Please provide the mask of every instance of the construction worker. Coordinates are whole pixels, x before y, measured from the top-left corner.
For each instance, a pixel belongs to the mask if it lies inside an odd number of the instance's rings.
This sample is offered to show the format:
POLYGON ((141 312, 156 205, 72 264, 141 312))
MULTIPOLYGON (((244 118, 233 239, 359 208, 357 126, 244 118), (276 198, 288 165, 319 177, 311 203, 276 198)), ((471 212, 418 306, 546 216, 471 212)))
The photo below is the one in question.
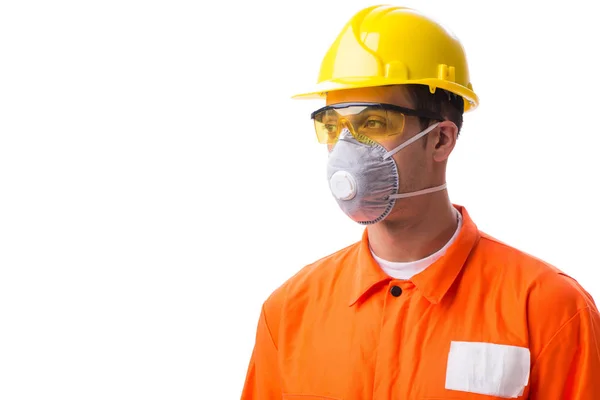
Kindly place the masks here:
POLYGON ((366 227, 361 241, 307 266, 272 293, 263 306, 241 399, 331 400, 400 399, 561 399, 600 400, 600 316, 594 301, 578 282, 549 264, 502 243, 477 229, 465 207, 450 202, 445 183, 446 164, 457 142, 465 112, 476 108, 479 101, 472 87, 464 49, 454 34, 418 11, 402 7, 378 6, 361 10, 345 26, 324 57, 316 89, 295 97, 324 98, 327 105, 312 114, 318 141, 329 147, 327 173, 332 196, 349 218, 366 227))

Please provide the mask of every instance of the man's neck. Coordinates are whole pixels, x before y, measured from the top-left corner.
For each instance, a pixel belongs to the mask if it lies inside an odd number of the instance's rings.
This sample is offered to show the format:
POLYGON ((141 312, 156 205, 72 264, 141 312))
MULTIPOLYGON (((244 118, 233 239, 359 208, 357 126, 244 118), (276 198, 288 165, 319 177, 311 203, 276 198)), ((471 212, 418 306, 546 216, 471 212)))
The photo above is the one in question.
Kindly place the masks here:
POLYGON ((377 256, 385 260, 395 262, 407 262, 419 260, 428 256, 439 250, 451 239, 457 228, 457 211, 452 205, 445 191, 441 193, 430 195, 432 198, 428 201, 418 202, 414 199, 396 205, 395 209, 388 218, 377 224, 371 225, 367 228, 370 247, 377 256))

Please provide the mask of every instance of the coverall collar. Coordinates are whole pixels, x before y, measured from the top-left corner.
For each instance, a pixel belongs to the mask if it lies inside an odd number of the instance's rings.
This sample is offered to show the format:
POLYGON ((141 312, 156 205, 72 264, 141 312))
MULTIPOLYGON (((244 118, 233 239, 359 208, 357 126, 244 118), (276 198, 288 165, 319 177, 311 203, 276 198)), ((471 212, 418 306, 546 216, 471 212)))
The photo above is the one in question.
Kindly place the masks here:
MULTIPOLYGON (((463 217, 463 225, 456 240, 448 249, 445 255, 417 275, 413 276, 410 280, 427 300, 433 304, 439 303, 455 281, 480 237, 478 229, 463 206, 454 205, 463 217)), ((369 247, 367 230, 365 228, 359 248, 357 264, 355 269, 349 302, 350 307, 360 300, 367 300, 372 288, 384 282, 388 282, 393 279, 386 275, 374 259, 369 247)))

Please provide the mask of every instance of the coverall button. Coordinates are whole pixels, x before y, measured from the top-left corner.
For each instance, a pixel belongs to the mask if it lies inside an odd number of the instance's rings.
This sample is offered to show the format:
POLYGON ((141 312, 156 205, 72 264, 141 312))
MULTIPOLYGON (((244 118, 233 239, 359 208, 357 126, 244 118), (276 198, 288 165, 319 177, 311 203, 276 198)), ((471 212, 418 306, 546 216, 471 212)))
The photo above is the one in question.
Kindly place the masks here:
POLYGON ((399 297, 402 293, 402 289, 398 286, 393 286, 390 291, 393 296, 395 297, 399 297))

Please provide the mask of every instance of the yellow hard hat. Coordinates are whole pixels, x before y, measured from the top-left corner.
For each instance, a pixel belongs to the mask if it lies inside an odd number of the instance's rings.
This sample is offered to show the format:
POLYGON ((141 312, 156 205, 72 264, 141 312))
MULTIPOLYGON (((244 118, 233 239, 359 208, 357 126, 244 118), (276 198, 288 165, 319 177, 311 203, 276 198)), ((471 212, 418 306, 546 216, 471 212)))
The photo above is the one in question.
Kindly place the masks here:
POLYGON ((451 32, 430 18, 413 9, 385 5, 369 7, 357 13, 345 26, 324 57, 316 87, 309 92, 292 96, 296 98, 324 98, 329 91, 378 86, 404 84, 427 84, 433 93, 437 87, 461 96, 464 100, 465 112, 477 107, 479 100, 472 87, 470 80, 466 55, 460 42, 451 32))

